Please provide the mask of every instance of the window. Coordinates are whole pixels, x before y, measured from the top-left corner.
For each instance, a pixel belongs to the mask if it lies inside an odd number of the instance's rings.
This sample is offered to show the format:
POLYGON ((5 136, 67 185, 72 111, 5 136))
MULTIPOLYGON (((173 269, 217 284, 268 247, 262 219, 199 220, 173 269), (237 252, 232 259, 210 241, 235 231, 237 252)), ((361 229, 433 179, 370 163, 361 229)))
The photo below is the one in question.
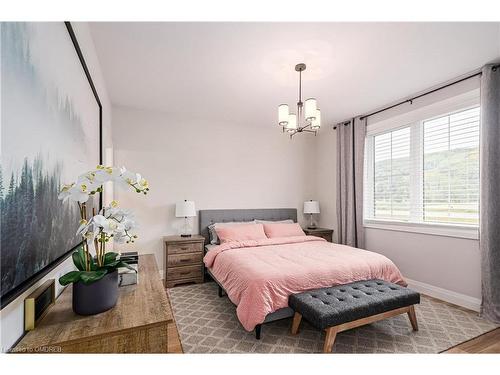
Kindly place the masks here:
POLYGON ((423 122, 424 137, 423 142, 423 221, 428 222, 454 223, 478 225, 479 207, 479 107, 474 108, 423 122))
POLYGON ((379 218, 403 220, 408 220, 410 216, 410 173, 409 169, 410 161, 410 127, 397 130, 379 135, 374 137, 374 185, 373 216, 379 218))
POLYGON ((477 227, 479 216, 479 105, 475 104, 433 117, 422 118, 398 127, 393 119, 389 129, 375 125, 375 131, 368 131, 365 155, 365 225, 387 223, 399 225, 410 224, 419 228, 436 226, 477 227))

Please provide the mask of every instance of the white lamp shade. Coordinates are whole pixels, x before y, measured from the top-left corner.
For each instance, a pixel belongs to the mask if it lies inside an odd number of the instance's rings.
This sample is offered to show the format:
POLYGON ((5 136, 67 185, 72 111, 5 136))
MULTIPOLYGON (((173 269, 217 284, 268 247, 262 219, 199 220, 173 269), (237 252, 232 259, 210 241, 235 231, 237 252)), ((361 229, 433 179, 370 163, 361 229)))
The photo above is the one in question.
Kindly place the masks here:
POLYGON ((304 118, 305 116, 306 121, 311 121, 315 119, 317 108, 317 103, 315 98, 310 98, 305 101, 305 112, 304 118))
POLYGON ((176 217, 192 217, 196 216, 195 204, 194 201, 188 201, 187 200, 180 202, 176 203, 176 207, 175 214, 176 217))
POLYGON ((314 120, 312 120, 311 125, 311 129, 316 130, 320 128, 321 124, 321 114, 320 109, 317 109, 316 111, 316 115, 314 120))
POLYGON ((304 202, 303 212, 306 214, 319 214, 320 212, 319 202, 317 201, 311 201, 313 200, 304 202))
POLYGON ((278 109, 279 125, 282 126, 286 126, 289 120, 289 106, 286 104, 282 104, 280 105, 279 105, 278 109))
POLYGON ((288 118, 288 122, 286 126, 284 127, 290 132, 292 132, 296 130, 297 128, 297 118, 296 114, 290 114, 288 118))

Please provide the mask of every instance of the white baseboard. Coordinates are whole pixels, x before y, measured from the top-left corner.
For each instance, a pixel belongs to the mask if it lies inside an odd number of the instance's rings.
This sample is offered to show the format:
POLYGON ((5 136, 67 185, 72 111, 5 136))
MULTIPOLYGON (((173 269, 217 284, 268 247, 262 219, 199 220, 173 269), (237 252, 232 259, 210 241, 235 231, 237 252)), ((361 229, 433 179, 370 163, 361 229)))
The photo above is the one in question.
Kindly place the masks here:
POLYGON ((481 300, 473 297, 452 291, 428 284, 406 278, 406 281, 409 283, 408 287, 418 292, 465 308, 478 312, 480 311, 481 300))
POLYGON ((163 268, 162 270, 159 270, 160 278, 162 280, 164 279, 165 275, 163 268))

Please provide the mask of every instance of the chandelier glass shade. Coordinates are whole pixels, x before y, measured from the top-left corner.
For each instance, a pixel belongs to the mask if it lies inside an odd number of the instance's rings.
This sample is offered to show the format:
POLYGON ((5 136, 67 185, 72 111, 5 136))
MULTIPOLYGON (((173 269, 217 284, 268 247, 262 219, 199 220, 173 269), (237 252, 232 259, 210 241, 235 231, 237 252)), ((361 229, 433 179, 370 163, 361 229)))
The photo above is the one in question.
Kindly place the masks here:
POLYGON ((299 96, 297 104, 297 113, 291 113, 288 104, 280 104, 278 107, 278 123, 281 128, 282 126, 283 131, 288 133, 291 137, 296 134, 302 132, 316 133, 321 128, 321 114, 320 110, 317 106, 317 102, 315 98, 309 98, 302 102, 302 79, 301 81, 302 72, 306 69, 306 65, 302 63, 295 65, 295 69, 299 74, 299 96))

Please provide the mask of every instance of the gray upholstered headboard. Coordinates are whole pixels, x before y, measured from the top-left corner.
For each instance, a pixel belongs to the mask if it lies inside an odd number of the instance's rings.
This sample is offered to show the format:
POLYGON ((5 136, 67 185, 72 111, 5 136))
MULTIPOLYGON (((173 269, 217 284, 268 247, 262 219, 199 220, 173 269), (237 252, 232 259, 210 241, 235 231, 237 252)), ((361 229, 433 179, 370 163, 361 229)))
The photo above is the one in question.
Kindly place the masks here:
POLYGON ((297 222, 297 208, 279 208, 277 209, 223 209, 199 210, 199 232, 205 239, 205 244, 209 243, 209 235, 208 226, 213 223, 247 221, 252 221, 256 219, 261 220, 273 220, 271 221, 291 219, 295 222, 297 222))

